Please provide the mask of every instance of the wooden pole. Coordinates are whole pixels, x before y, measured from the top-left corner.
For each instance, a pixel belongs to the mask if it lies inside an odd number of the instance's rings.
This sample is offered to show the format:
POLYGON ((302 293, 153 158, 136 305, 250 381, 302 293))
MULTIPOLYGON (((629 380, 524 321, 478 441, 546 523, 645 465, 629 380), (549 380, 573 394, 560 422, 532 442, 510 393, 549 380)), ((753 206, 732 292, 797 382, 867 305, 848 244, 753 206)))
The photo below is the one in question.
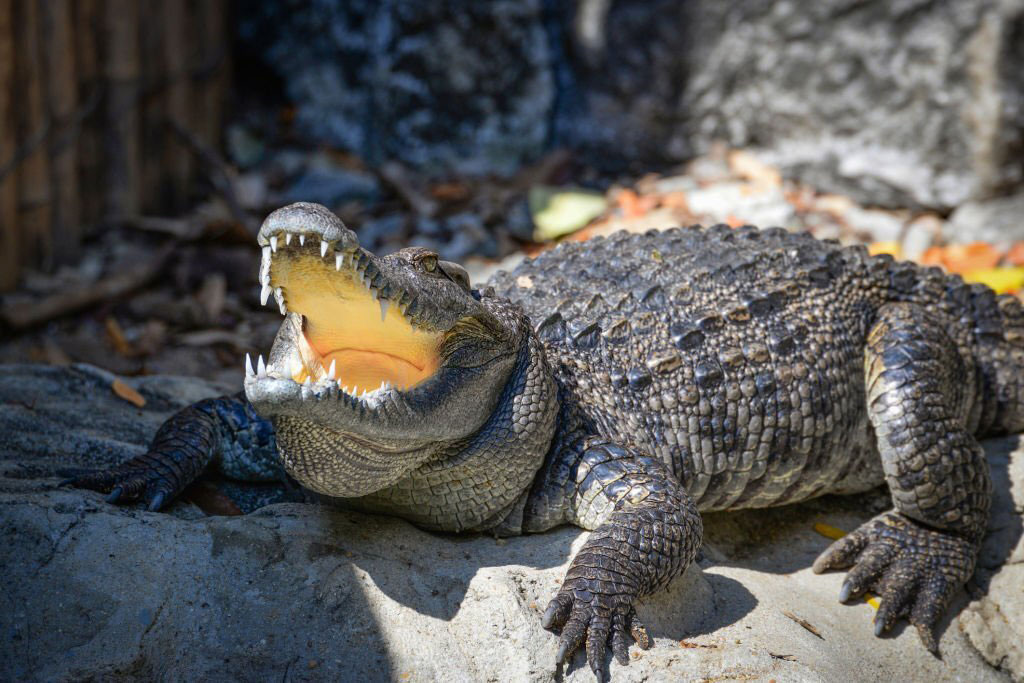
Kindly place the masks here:
MULTIPOLYGON (((14 108, 15 55, 13 29, 13 0, 0 0, 0 166, 5 164, 14 156, 16 145, 16 122, 14 108)), ((21 267, 18 225, 18 193, 16 171, 12 171, 5 177, 0 179, 0 291, 10 291, 16 285, 21 267)))
POLYGON ((41 4, 41 41, 44 70, 45 96, 47 116, 51 124, 51 133, 47 144, 49 158, 52 210, 51 237, 55 262, 71 262, 76 258, 82 237, 79 210, 76 143, 78 126, 74 119, 79 104, 73 41, 71 0, 48 0, 41 4))
POLYGON ((195 106, 196 116, 191 127, 205 144, 215 149, 220 147, 222 127, 224 119, 226 98, 229 85, 230 64, 229 33, 227 28, 229 3, 222 0, 212 0, 208 2, 201 2, 195 7, 193 21, 198 42, 196 53, 197 61, 193 68, 202 74, 198 82, 195 106))
MULTIPOLYGON (((76 155, 78 167, 78 183, 81 221, 86 232, 100 220, 103 209, 103 169, 102 116, 94 113, 83 120, 78 134, 76 155)), ((100 60, 98 43, 102 16, 100 11, 99 0, 76 0, 73 4, 75 30, 73 37, 79 98, 99 96, 102 85, 100 74, 100 60)))
MULTIPOLYGON (((165 210, 176 212, 184 210, 188 206, 190 182, 194 168, 190 151, 183 147, 166 124, 168 118, 175 121, 188 121, 190 117, 190 107, 193 102, 188 50, 189 42, 188 10, 183 0, 164 0, 161 21, 163 31, 162 60, 164 71, 170 80, 167 87, 165 113, 160 130, 163 135, 163 151, 162 164, 166 178, 165 187, 165 210)), ((212 4, 223 4, 216 0, 212 4)))
POLYGON ((146 4, 146 10, 138 25, 140 50, 141 87, 147 90, 140 103, 140 127, 141 163, 138 187, 140 211, 150 214, 166 215, 167 209, 162 200, 162 187, 164 183, 163 154, 164 134, 162 122, 166 105, 166 88, 162 83, 166 78, 162 55, 163 27, 161 19, 165 5, 176 0, 149 0, 146 4))
POLYGON ((113 216, 137 215, 140 207, 139 197, 141 158, 140 154, 139 95, 140 60, 139 37, 139 4, 134 0, 105 0, 102 21, 102 72, 107 93, 104 138, 104 152, 106 164, 106 214, 113 216))
MULTIPOLYGON (((16 111, 17 117, 16 134, 19 145, 28 145, 46 137, 48 130, 45 114, 43 78, 45 74, 41 64, 39 40, 40 26, 36 0, 14 0, 15 76, 17 104, 16 111)), ((36 144, 21 162, 18 169, 19 228, 21 237, 20 252, 22 262, 47 267, 52 266, 50 171, 47 150, 45 144, 36 144)))

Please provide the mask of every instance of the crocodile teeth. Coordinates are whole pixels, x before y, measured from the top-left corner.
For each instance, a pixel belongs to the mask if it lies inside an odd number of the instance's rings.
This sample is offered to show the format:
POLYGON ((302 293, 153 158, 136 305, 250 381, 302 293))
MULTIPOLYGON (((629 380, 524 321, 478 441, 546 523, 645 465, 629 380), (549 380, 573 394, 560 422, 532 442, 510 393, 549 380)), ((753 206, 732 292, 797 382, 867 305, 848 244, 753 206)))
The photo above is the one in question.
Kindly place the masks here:
POLYGON ((329 245, 327 241, 321 240, 320 249, 322 258, 326 256, 326 254, 329 248, 329 245))
POLYGON ((272 252, 276 253, 278 244, 278 237, 279 236, 275 235, 270 237, 270 243, 272 252))
POLYGON ((336 361, 332 359, 329 369, 327 371, 327 375, 328 379, 334 380, 336 373, 336 361))
POLYGON ((291 240, 293 235, 291 234, 293 233, 286 233, 285 238, 285 240, 286 246, 290 245, 291 240))
POLYGON ((381 316, 381 321, 384 322, 386 317, 386 315, 388 308, 388 301, 382 298, 379 300, 381 316))
POLYGON ((247 377, 254 377, 255 375, 252 364, 250 354, 246 353, 245 360, 245 369, 247 377))
POLYGON ((270 284, 270 272, 272 259, 270 246, 266 246, 262 248, 262 257, 259 278, 260 283, 266 285, 270 284))
POLYGON ((274 290, 275 298, 279 306, 280 313, 286 316, 287 310, 285 303, 284 295, 283 290, 280 286, 274 290))
POLYGON ((272 290, 269 283, 262 285, 260 297, 262 307, 266 305, 272 290))
POLYGON ((344 260, 344 253, 340 253, 335 255, 335 262, 336 270, 340 270, 343 264, 344 260))
POLYGON ((265 363, 261 353, 258 358, 257 369, 257 376, 263 378, 267 377, 267 372, 265 363))
POLYGON ((304 246, 305 240, 305 234, 300 234, 299 237, 299 242, 300 246, 304 246))

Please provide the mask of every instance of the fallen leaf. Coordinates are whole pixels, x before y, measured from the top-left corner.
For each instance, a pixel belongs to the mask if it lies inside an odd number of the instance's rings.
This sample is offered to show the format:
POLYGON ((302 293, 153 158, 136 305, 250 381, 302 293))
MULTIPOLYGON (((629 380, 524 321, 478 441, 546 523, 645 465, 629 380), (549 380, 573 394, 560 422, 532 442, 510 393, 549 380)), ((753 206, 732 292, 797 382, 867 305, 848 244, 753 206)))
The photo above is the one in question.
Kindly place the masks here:
POLYGON ((616 197, 616 201, 626 219, 641 217, 643 213, 639 205, 639 195, 633 190, 628 188, 619 191, 616 197))
POLYGON ((463 183, 457 182, 446 182, 434 185, 430 189, 430 194, 437 200, 448 202, 461 201, 467 199, 471 194, 471 190, 469 186, 463 183))
POLYGON ((921 265, 936 266, 944 266, 944 247, 932 246, 925 250, 919 258, 918 261, 921 265))
POLYGON ((108 316, 105 321, 105 329, 115 349, 119 354, 129 357, 135 355, 131 345, 127 340, 119 323, 114 317, 108 316))
POLYGON ((729 153, 727 159, 729 166, 733 173, 750 181, 763 188, 779 187, 782 182, 782 176, 778 169, 764 162, 749 152, 742 150, 734 150, 729 153))
POLYGON ((603 194, 581 189, 567 189, 548 186, 536 186, 530 189, 528 202, 535 226, 534 239, 538 241, 549 241, 578 230, 603 213, 607 208, 607 200, 603 194))
POLYGON ((1024 241, 1018 241, 1013 244, 1004 257, 1007 263, 1014 266, 1024 266, 1024 241))
POLYGON ((968 282, 982 283, 990 287, 997 293, 1008 293, 1017 291, 1024 287, 1024 267, 997 267, 966 271, 962 273, 963 279, 968 282))
POLYGON ((834 527, 821 523, 817 523, 813 525, 814 530, 821 535, 836 541, 846 535, 846 532, 834 527))
POLYGON ((956 244, 948 246, 942 249, 941 262, 948 270, 954 273, 961 273, 995 267, 1002 255, 992 245, 984 242, 975 242, 968 244, 956 244))
POLYGON ((770 656, 773 658, 788 661, 797 661, 795 656, 790 654, 778 654, 769 652, 770 656))
POLYGON ((888 254, 897 259, 902 259, 902 248, 899 242, 895 241, 882 241, 873 243, 868 246, 868 253, 873 256, 880 254, 888 254))
POLYGON ((142 395, 119 379, 115 379, 111 385, 113 392, 120 398, 131 403, 140 408, 145 406, 146 400, 142 395))

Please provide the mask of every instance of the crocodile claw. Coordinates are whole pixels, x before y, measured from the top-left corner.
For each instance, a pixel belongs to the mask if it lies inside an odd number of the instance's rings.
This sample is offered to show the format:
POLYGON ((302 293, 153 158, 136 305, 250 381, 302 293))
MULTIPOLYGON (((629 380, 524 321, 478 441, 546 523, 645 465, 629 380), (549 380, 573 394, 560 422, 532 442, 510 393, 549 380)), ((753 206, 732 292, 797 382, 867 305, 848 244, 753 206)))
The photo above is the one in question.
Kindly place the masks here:
POLYGON ((834 543, 812 565, 816 574, 832 569, 850 568, 839 594, 842 603, 871 591, 880 596, 881 604, 874 618, 874 634, 880 636, 890 629, 899 619, 905 617, 916 627, 922 644, 932 653, 938 653, 935 629, 955 593, 969 578, 973 572, 979 546, 978 542, 947 532, 925 527, 898 513, 890 511, 876 517, 834 543))
POLYGON ((561 592, 550 602, 542 618, 543 627, 560 635, 555 664, 565 664, 580 646, 584 645, 589 666, 599 681, 607 680, 606 655, 610 639, 613 656, 620 665, 629 665, 628 649, 630 636, 643 649, 650 649, 651 639, 646 629, 637 617, 630 596, 593 593, 585 587, 567 590, 564 586, 561 592))

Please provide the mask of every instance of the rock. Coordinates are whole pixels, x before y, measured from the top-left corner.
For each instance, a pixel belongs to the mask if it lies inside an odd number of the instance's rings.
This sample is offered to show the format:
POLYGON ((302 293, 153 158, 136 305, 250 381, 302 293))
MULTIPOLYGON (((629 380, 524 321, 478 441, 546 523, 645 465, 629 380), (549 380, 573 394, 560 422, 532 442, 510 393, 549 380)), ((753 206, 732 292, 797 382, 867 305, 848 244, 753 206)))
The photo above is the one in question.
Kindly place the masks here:
MULTIPOLYGON (((556 639, 540 627, 540 615, 587 534, 571 527, 513 540, 425 533, 402 521, 309 504, 275 503, 241 516, 207 517, 187 501, 174 503, 167 514, 105 504, 100 494, 56 487, 66 468, 104 466, 141 451, 162 419, 189 402, 232 389, 196 379, 163 376, 122 379, 148 399, 140 410, 110 391, 111 375, 93 368, 2 365, 0 369, 0 502, 3 506, 0 608, 0 680, 154 679, 223 680, 553 680, 556 639)), ((786 508, 706 515, 707 540, 701 562, 638 608, 656 641, 649 652, 633 647, 630 666, 609 665, 615 681, 721 678, 796 680, 1006 680, 974 651, 971 640, 995 654, 1021 641, 998 620, 998 611, 1019 597, 1019 582, 993 566, 987 596, 968 609, 967 636, 946 619, 941 641, 942 660, 925 653, 912 627, 880 640, 871 635, 872 608, 864 603, 845 607, 836 601, 843 574, 812 575, 810 561, 829 542, 811 530, 816 521, 850 530, 886 502, 883 493, 830 498, 786 508), (783 612, 810 622, 822 638, 807 631, 783 612)), ((994 532, 983 565, 1020 544, 1020 517, 997 495, 994 532)), ((1020 481, 1024 450, 1006 440, 990 443, 997 489, 1020 481)), ((567 681, 594 680, 580 653, 562 674, 567 681)), ((1001 667, 1017 666, 1012 658, 1002 657, 1001 667)))
POLYGON ((978 202, 968 202, 957 208, 944 226, 944 236, 951 242, 962 242, 985 241, 1004 247, 1014 242, 1024 240, 1024 193, 978 202))
MULTIPOLYGON (((980 0, 950 3, 831 0, 823 2, 615 2, 604 17, 597 51, 576 49, 577 98, 584 113, 560 119, 563 136, 596 154, 645 161, 683 159, 709 149, 714 141, 762 150, 767 161, 821 189, 846 193, 865 204, 951 208, 968 199, 988 197, 1024 182, 1024 83, 1019 65, 1024 63, 1024 1, 980 0)), ((574 45, 586 45, 578 30, 569 31, 574 45)))
POLYGON ((295 202, 315 202, 334 208, 345 202, 355 200, 368 201, 377 195, 379 188, 376 178, 367 172, 346 168, 334 164, 321 155, 313 159, 304 171, 279 198, 277 203, 284 204, 295 202))
POLYGON ((555 147, 570 147, 606 170, 669 164, 693 158, 718 142, 761 149, 765 160, 821 189, 849 194, 868 205, 928 207, 945 212, 966 200, 992 197, 1024 184, 1024 38, 1024 0, 964 0, 959 2, 828 0, 817 3, 601 0, 566 3, 505 0, 483 3, 456 2, 280 0, 262 3, 241 15, 241 41, 276 73, 297 110, 296 131, 308 141, 350 149, 374 164, 393 158, 424 169, 503 174, 555 147))
POLYGON ((525 160, 543 153, 555 90, 548 43, 541 16, 542 0, 502 0, 484 3, 466 3, 453 0, 426 3, 409 0, 363 0, 341 3, 312 0, 305 2, 268 2, 242 14, 239 28, 242 40, 282 78, 288 95, 297 106, 296 129, 309 140, 349 149, 375 164, 392 158, 420 167, 482 172, 511 172, 525 160))
POLYGON ((959 626, 988 662, 1010 673, 1015 680, 1024 682, 1024 533, 1024 453, 1020 447, 1014 452, 1011 439, 991 446, 988 452, 993 474, 994 494, 993 517, 990 523, 990 532, 983 547, 975 579, 985 594, 970 603, 959 618, 959 626))

